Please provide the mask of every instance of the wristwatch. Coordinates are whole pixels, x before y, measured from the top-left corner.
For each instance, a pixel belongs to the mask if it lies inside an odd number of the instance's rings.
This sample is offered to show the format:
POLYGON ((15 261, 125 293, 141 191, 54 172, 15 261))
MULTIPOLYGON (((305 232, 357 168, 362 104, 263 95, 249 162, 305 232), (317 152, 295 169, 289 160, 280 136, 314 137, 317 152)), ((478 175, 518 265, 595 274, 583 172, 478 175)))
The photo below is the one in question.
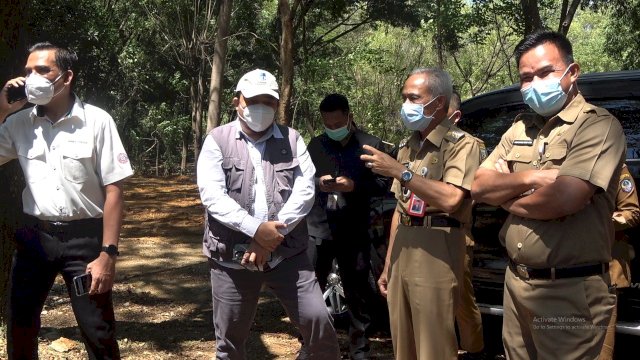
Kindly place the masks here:
POLYGON ((404 185, 412 179, 414 174, 411 170, 407 169, 402 172, 399 180, 401 185, 404 185))
POLYGON ((106 253, 110 256, 119 256, 119 254, 118 247, 115 245, 109 245, 107 246, 103 246, 101 250, 101 251, 106 253))

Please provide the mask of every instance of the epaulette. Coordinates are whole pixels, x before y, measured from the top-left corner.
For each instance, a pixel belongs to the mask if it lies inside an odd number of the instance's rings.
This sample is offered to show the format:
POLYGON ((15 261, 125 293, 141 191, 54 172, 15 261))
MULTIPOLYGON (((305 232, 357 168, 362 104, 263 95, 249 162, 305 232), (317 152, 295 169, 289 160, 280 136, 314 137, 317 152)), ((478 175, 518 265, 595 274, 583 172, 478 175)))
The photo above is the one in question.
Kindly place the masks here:
POLYGON ((452 143, 456 143, 462 138, 465 136, 465 132, 461 130, 456 128, 452 128, 452 129, 448 131, 444 137, 446 140, 452 143))
POLYGON ((398 147, 401 148, 405 147, 406 145, 407 147, 408 142, 411 137, 412 136, 409 136, 401 140, 398 147))
POLYGON ((487 157, 488 155, 485 143, 484 141, 476 137, 474 137, 472 136, 473 139, 477 141, 480 150, 481 160, 482 161, 484 161, 487 157))

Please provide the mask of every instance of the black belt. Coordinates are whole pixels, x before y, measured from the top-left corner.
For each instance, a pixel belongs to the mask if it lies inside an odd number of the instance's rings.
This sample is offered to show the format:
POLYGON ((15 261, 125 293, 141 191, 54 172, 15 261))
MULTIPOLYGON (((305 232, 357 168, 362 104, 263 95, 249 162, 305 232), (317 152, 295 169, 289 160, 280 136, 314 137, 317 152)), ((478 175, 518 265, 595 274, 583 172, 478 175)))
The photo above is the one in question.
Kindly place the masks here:
POLYGON ((61 234, 72 235, 79 234, 83 234, 95 232, 103 226, 103 218, 93 218, 65 221, 52 221, 42 220, 30 215, 25 216, 27 225, 32 226, 42 231, 52 235, 61 234))
POLYGON ((509 266, 512 272, 520 278, 525 280, 534 279, 543 279, 552 280, 566 278, 585 277, 595 275, 599 275, 607 273, 609 269, 609 263, 601 263, 589 265, 561 268, 534 268, 519 264, 509 259, 509 266))
POLYGON ((436 227, 454 227, 458 228, 461 227, 461 223, 457 220, 451 217, 443 215, 437 215, 420 217, 407 215, 408 214, 400 213, 400 223, 406 226, 436 227))

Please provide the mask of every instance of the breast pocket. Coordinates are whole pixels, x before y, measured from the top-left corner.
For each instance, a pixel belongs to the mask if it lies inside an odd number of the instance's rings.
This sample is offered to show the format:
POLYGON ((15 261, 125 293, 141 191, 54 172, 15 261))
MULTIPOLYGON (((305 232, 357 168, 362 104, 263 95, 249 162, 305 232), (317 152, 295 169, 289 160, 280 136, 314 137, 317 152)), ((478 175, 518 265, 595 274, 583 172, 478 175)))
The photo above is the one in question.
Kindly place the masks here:
POLYGON ((297 159, 293 159, 293 161, 289 163, 282 163, 274 164, 275 175, 276 179, 276 190, 280 195, 283 202, 286 202, 292 191, 292 187, 294 183, 295 171, 299 164, 297 159))
POLYGON ((73 145, 75 146, 64 148, 62 156, 62 161, 63 173, 66 180, 75 183, 84 183, 93 171, 93 149, 88 146, 81 146, 73 145))
POLYGON ((551 163, 557 167, 561 166, 565 159, 567 154, 567 146, 563 142, 558 144, 549 144, 545 150, 545 152, 543 155, 543 159, 545 163, 551 163))
POLYGON ((225 174, 225 181, 227 188, 229 192, 240 192, 242 187, 243 179, 245 175, 246 166, 245 162, 235 158, 227 157, 229 158, 223 158, 222 165, 223 170, 225 174))
POLYGON ((529 146, 514 146, 511 150, 507 155, 507 161, 510 169, 515 172, 525 170, 531 169, 535 167, 534 160, 533 147, 529 146))
POLYGON ((48 178, 49 171, 49 167, 46 162, 46 154, 43 146, 34 145, 29 148, 19 148, 18 151, 19 161, 22 167, 27 182, 32 183, 36 183, 48 178))

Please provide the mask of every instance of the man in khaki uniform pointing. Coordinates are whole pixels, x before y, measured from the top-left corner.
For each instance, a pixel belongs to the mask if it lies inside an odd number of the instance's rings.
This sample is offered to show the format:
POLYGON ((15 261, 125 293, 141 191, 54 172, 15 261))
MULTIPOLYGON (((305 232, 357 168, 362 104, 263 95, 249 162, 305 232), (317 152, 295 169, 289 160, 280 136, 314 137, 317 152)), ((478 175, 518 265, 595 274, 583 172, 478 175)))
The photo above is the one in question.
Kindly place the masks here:
POLYGON ((401 113, 403 124, 414 133, 400 144, 397 160, 369 146, 363 147, 373 155, 361 155, 361 159, 376 173, 395 178, 392 187, 398 203, 392 219, 389 245, 383 272, 378 282, 382 294, 387 296, 395 358, 404 360, 419 359, 453 360, 457 358, 457 344, 454 326, 455 310, 459 301, 459 288, 461 283, 465 250, 464 226, 471 221, 471 200, 469 192, 474 173, 480 162, 480 149, 477 141, 453 125, 446 117, 452 90, 451 79, 447 73, 439 69, 414 69, 405 82, 402 91, 403 102, 401 113))
POLYGON ((472 195, 476 201, 501 206, 510 213, 500 233, 500 239, 505 246, 510 260, 505 274, 503 340, 508 359, 595 359, 599 355, 616 297, 610 290, 609 266, 614 229, 611 221, 625 148, 625 138, 620 123, 607 110, 588 104, 578 90, 577 83, 581 68, 573 59, 571 44, 564 35, 552 32, 540 32, 527 36, 515 50, 523 99, 537 114, 520 114, 503 136, 499 144, 477 172, 472 187, 472 195))

